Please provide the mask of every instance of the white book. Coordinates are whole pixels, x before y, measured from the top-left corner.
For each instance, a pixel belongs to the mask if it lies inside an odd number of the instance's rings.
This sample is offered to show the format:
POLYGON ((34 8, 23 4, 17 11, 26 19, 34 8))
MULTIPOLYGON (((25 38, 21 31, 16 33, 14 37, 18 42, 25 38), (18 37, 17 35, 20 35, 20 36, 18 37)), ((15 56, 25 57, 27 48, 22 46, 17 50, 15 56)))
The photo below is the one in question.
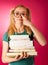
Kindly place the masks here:
MULTIPOLYGON (((20 51, 19 53, 12 53, 14 52, 10 53, 8 52, 6 55, 9 57, 15 57, 17 55, 21 55, 20 51)), ((28 55, 36 56, 37 54, 36 50, 35 52, 31 51, 33 52, 27 52, 28 55)))
POLYGON ((21 47, 17 46, 19 47, 13 46, 12 45, 11 49, 15 49, 13 50, 18 49, 30 48, 35 48, 32 46, 27 46, 29 47, 25 46, 19 46, 21 47))
POLYGON ((9 52, 24 52, 22 51, 27 52, 32 52, 36 50, 34 49, 16 49, 14 50, 10 49, 9 52))
POLYGON ((28 39, 29 41, 29 35, 10 35, 10 39, 13 40, 17 40, 28 39))
POLYGON ((28 48, 29 46, 29 48, 33 46, 33 41, 28 41, 30 40, 26 41, 28 40, 24 41, 26 40, 18 41, 19 40, 15 41, 11 41, 13 40, 9 41, 9 46, 11 49, 20 48, 28 48))

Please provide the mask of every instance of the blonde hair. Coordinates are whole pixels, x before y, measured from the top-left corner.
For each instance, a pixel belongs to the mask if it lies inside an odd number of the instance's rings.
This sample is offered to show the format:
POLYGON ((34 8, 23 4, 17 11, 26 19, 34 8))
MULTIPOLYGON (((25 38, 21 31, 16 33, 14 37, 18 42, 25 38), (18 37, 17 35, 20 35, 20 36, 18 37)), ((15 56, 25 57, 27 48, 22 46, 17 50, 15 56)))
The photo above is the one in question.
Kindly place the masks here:
MULTIPOLYGON (((14 12, 16 8, 21 7, 25 8, 27 12, 28 21, 29 19, 31 21, 30 13, 29 9, 22 5, 19 5, 17 6, 11 10, 10 15, 10 24, 8 30, 8 35, 11 35, 15 33, 16 32, 16 28, 14 24, 14 12)), ((25 26, 24 26, 28 34, 31 34, 31 29, 29 27, 25 26)))

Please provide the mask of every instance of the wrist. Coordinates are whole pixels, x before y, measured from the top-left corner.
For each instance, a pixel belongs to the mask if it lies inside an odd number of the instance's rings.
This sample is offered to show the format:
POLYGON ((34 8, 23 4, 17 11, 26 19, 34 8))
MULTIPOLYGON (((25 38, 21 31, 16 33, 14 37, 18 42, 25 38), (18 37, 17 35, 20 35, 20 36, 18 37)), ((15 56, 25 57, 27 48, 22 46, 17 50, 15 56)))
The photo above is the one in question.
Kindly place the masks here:
POLYGON ((32 23, 30 23, 29 27, 32 29, 32 23))
POLYGON ((13 61, 16 61, 16 58, 14 56, 13 61))

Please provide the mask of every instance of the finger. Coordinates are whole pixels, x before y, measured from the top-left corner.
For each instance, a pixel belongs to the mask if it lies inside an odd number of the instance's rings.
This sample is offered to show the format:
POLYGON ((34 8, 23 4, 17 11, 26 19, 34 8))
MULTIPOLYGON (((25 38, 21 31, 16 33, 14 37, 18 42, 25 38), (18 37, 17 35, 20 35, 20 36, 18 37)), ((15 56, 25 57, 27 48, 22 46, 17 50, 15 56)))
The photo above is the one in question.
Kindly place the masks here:
POLYGON ((24 56, 24 52, 22 52, 22 56, 24 56))
POLYGON ((24 58, 27 58, 31 56, 27 54, 27 52, 24 53, 24 58))
POLYGON ((27 58, 27 52, 24 52, 24 57, 22 58, 27 58))
POLYGON ((18 59, 20 59, 18 60, 23 59, 24 55, 24 53, 23 51, 18 59))
POLYGON ((24 20, 27 18, 25 17, 22 15, 21 15, 24 20))
POLYGON ((27 52, 25 52, 24 55, 24 57, 27 57, 27 52))
POLYGON ((24 57, 24 52, 22 52, 21 57, 24 57))
POLYGON ((24 53, 23 51, 21 54, 22 55, 18 55, 14 58, 17 60, 23 59, 24 53))
POLYGON ((21 55, 16 55, 15 59, 16 58, 17 60, 20 56, 21 55))
POLYGON ((27 54, 27 57, 29 57, 31 56, 27 54))

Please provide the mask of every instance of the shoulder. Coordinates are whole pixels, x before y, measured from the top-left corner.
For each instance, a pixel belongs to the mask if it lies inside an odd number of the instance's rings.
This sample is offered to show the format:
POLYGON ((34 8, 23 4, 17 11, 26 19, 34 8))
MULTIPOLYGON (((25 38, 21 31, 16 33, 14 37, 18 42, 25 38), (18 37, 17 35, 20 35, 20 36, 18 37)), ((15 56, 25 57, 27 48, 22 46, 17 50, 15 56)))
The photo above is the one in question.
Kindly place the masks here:
POLYGON ((33 40, 34 36, 34 33, 32 31, 31 34, 29 36, 30 40, 33 40))
POLYGON ((5 32, 3 36, 7 36, 8 34, 8 32, 5 32))
POLYGON ((1 40, 6 41, 8 42, 8 33, 6 31, 3 36, 3 39, 1 40))

